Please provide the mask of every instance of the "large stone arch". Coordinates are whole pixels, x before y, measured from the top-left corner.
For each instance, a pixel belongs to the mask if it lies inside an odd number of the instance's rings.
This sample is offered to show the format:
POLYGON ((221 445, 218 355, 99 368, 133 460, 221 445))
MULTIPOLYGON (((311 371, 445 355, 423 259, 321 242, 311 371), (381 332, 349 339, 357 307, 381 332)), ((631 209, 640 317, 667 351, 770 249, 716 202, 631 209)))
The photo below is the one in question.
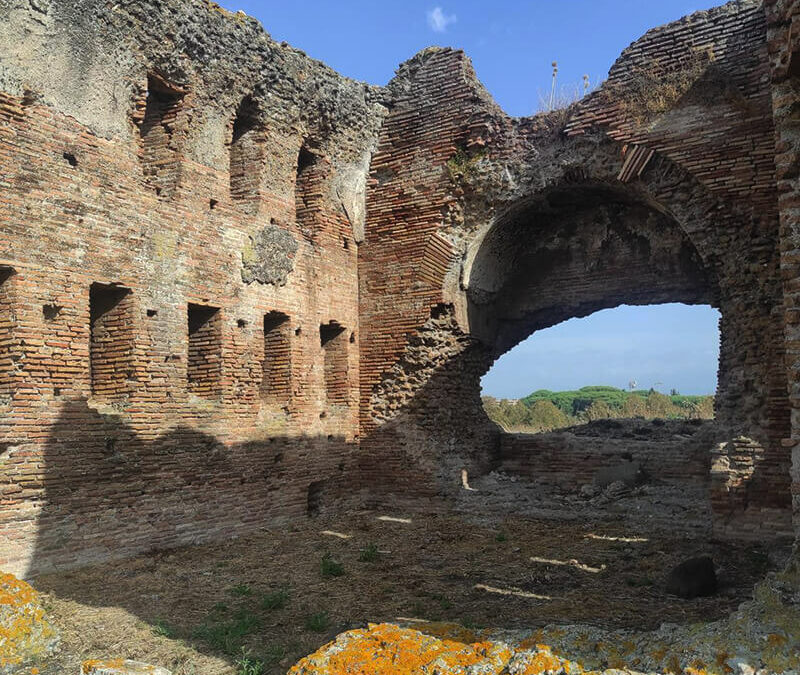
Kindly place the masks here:
MULTIPOLYGON (((782 289, 778 266, 777 217, 766 189, 751 200, 701 165, 700 152, 676 145, 667 124, 657 123, 658 137, 649 147, 641 129, 633 142, 595 122, 599 101, 614 110, 619 83, 566 112, 519 119, 505 117, 482 88, 462 54, 430 50, 413 59, 397 78, 398 100, 382 131, 367 194, 367 235, 360 251, 361 315, 363 335, 361 394, 362 438, 359 476, 394 493, 431 494, 457 489, 460 467, 483 472, 493 465, 499 432, 487 423, 480 405, 478 381, 496 357, 538 328, 620 303, 701 302, 720 308, 722 337, 717 407, 718 431, 713 453, 712 498, 717 534, 758 538, 768 531, 783 536, 791 531, 789 457, 782 441, 789 435, 782 330, 782 289), (588 276, 604 290, 579 285, 588 276), (393 274, 409 282, 394 288, 393 274)), ((741 180, 767 180, 756 157, 741 180)), ((687 105, 686 116, 700 113, 690 95, 687 105)), ((728 108, 713 112, 732 118, 728 108)))

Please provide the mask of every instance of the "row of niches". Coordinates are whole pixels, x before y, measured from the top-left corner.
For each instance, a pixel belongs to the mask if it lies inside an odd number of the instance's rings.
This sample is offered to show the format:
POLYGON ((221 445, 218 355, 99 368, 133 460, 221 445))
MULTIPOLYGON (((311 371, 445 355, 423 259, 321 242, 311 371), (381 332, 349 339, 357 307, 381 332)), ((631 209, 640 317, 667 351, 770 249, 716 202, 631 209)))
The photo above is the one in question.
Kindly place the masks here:
MULTIPOLYGON (((140 371, 148 357, 148 342, 137 330, 137 312, 132 289, 119 285, 92 283, 89 288, 89 314, 88 347, 92 400, 112 403, 129 398, 141 385, 140 371)), ((317 361, 318 355, 302 354, 300 343, 294 344, 302 329, 293 327, 289 315, 278 311, 270 311, 260 316, 263 331, 250 332, 252 340, 259 340, 256 348, 251 340, 246 354, 251 367, 246 370, 262 403, 286 409, 291 404, 293 359, 317 361)), ((213 401, 221 399, 226 386, 226 349, 237 341, 226 329, 223 308, 190 302, 186 304, 186 355, 170 355, 168 360, 186 361, 186 390, 188 394, 213 401)), ((356 337, 337 321, 319 325, 319 343, 324 384, 324 400, 327 405, 345 407, 350 401, 349 347, 356 337)), ((14 304, 18 300, 8 293, 6 281, 14 276, 14 269, 0 267, 0 393, 11 395, 15 386, 15 373, 22 374, 17 365, 25 363, 15 351, 17 322, 14 304)), ((72 335, 87 334, 64 320, 62 306, 46 304, 41 307, 45 325, 62 323, 64 330, 54 332, 55 337, 65 331, 72 335)), ((238 319, 229 330, 242 331, 249 328, 247 320, 238 319)), ((145 321, 158 321, 158 309, 146 309, 145 321)))
MULTIPOLYGON (((143 109, 137 115, 141 146, 142 168, 146 183, 162 198, 170 198, 180 181, 183 146, 192 117, 184 104, 187 94, 186 90, 170 83, 156 74, 149 74, 143 109)), ((240 103, 233 118, 229 149, 229 189, 232 202, 246 207, 258 199, 268 152, 267 131, 262 112, 254 99, 248 95, 240 103)), ((302 229, 313 228, 313 215, 320 209, 324 192, 325 163, 319 155, 311 149, 312 145, 307 141, 301 145, 296 161, 295 188, 295 219, 302 229)))

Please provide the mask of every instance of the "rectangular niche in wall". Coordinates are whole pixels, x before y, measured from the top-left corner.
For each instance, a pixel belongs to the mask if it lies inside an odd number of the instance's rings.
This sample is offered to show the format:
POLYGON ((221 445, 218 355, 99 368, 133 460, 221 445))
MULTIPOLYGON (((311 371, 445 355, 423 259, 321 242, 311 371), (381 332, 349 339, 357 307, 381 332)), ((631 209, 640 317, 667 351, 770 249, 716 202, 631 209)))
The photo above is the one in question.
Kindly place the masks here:
POLYGON ((112 399, 129 393, 134 374, 133 362, 134 354, 134 330, 132 316, 132 294, 130 289, 120 286, 95 283, 90 286, 90 371, 92 396, 101 399, 112 399))
POLYGON ((277 404, 285 404, 289 402, 291 387, 291 361, 290 336, 291 332, 288 315, 279 312, 270 312, 264 316, 263 326, 264 334, 264 346, 262 376, 260 391, 262 401, 277 404))
POLYGON ((322 189, 321 164, 318 157, 307 148, 305 144, 299 150, 297 165, 295 188, 295 219, 304 235, 312 238, 319 228, 322 215, 322 204, 323 200, 322 189))
POLYGON ((174 190, 178 183, 180 167, 179 160, 179 141, 178 120, 184 95, 183 91, 171 85, 158 76, 150 75, 148 79, 148 87, 144 117, 140 125, 142 148, 143 173, 148 184, 162 197, 169 196, 174 190))
POLYGON ((252 200, 258 196, 263 165, 266 140, 263 127, 259 120, 259 110, 254 101, 248 96, 241 102, 233 125, 232 140, 230 148, 230 192, 233 201, 244 202, 252 200))
POLYGON ((188 303, 188 351, 187 372, 188 388, 191 393, 204 398, 215 398, 219 397, 222 372, 222 315, 218 307, 188 303))
POLYGON ((0 266, 0 397, 10 396, 12 392, 12 382, 14 374, 14 362, 12 357, 13 335, 15 324, 14 309, 10 292, 11 279, 15 272, 13 268, 0 266))
POLYGON ((324 381, 327 403, 335 405, 348 405, 348 342, 345 327, 333 321, 320 326, 320 339, 322 348, 324 352, 324 381))

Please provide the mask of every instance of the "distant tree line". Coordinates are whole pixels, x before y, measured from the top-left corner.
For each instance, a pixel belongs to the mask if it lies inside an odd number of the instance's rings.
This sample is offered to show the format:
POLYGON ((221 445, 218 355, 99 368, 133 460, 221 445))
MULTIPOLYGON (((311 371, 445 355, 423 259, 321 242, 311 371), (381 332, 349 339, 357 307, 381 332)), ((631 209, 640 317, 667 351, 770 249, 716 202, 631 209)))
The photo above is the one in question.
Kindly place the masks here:
POLYGON ((618 418, 713 419, 714 396, 710 395, 682 395, 673 390, 670 396, 651 389, 628 391, 609 386, 588 386, 574 391, 562 391, 538 390, 521 399, 513 400, 483 396, 482 401, 488 416, 507 431, 528 432, 539 432, 562 428, 599 419, 618 418))

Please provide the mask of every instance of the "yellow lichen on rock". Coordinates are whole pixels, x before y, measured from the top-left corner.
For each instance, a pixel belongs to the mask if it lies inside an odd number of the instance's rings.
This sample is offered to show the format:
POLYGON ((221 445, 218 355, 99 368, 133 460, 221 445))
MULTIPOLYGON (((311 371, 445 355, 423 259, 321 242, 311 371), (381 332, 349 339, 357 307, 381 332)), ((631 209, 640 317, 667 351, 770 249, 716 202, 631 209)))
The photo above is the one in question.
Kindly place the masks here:
POLYGON ((430 632, 454 633, 453 626, 444 624, 420 624, 421 631, 389 624, 371 624, 368 628, 350 631, 341 635, 298 663, 289 671, 289 675, 496 675, 503 673, 513 675, 548 675, 557 673, 567 675, 582 675, 586 672, 578 664, 556 656, 548 645, 540 644, 522 649, 515 649, 503 641, 466 641, 435 637, 430 632))
POLYGON ((436 673, 443 675, 461 675, 469 671, 492 675, 502 672, 514 653, 503 643, 478 642, 470 644, 449 640, 442 640, 417 631, 388 624, 371 624, 368 628, 350 631, 339 636, 335 641, 324 646, 313 654, 303 659, 289 671, 289 675, 424 675, 436 673))
POLYGON ((570 663, 554 655, 547 645, 537 644, 535 651, 527 651, 518 653, 509 666, 508 671, 511 675, 544 675, 557 672, 572 673, 576 675, 582 670, 572 668, 570 663))
POLYGON ((10 574, 0 573, 0 673, 7 673, 20 664, 45 657, 51 653, 58 641, 57 634, 47 621, 38 594, 30 585, 10 574))

